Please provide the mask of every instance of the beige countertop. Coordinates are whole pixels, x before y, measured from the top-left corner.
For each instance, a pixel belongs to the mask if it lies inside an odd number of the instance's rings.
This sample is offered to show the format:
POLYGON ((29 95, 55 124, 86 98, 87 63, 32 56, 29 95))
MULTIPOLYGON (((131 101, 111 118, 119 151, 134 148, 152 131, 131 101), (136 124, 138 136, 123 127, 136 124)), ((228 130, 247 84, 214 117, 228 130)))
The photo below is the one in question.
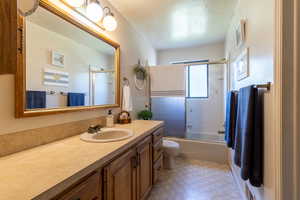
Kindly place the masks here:
POLYGON ((33 199, 37 200, 44 199, 48 199, 60 193, 68 187, 93 171, 100 168, 117 155, 156 129, 162 126, 164 122, 158 121, 141 121, 137 120, 130 124, 126 125, 116 125, 116 127, 131 129, 134 133, 134 137, 121 141, 108 143, 88 143, 81 140, 79 135, 21 152, 0 158, 0 200, 26 200, 33 199))

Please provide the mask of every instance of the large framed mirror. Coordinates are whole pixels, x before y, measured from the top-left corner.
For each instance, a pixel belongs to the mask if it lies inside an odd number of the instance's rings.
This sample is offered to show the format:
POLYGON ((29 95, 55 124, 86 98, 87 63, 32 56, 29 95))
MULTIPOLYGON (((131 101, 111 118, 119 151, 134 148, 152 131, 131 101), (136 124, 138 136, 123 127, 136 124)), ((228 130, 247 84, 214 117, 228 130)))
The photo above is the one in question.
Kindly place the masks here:
POLYGON ((18 65, 16 77, 16 117, 27 117, 66 112, 104 108, 120 107, 120 45, 100 33, 85 25, 69 14, 52 4, 47 0, 41 0, 38 8, 32 15, 25 17, 19 17, 18 39, 19 43, 18 53, 18 65))

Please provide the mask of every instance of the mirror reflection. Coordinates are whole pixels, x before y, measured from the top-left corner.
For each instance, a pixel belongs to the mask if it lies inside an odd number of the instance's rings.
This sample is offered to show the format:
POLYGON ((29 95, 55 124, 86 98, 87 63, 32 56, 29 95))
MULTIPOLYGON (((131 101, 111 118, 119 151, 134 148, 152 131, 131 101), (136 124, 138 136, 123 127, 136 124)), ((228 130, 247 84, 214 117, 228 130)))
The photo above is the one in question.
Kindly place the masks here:
POLYGON ((65 20, 43 8, 39 7, 35 13, 25 18, 26 29, 26 109, 34 109, 70 107, 81 106, 108 105, 115 104, 116 81, 115 62, 115 48, 65 20))

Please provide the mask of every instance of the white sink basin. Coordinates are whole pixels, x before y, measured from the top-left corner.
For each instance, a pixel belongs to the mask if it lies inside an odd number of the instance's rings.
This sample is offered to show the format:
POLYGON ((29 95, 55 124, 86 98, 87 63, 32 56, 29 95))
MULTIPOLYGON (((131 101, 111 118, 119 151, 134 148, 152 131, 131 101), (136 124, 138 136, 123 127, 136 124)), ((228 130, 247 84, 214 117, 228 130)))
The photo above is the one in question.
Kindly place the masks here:
POLYGON ((107 142, 111 142, 123 140, 127 139, 133 136, 133 132, 131 130, 118 128, 104 128, 99 132, 94 134, 84 133, 80 136, 81 140, 88 142, 103 143, 107 142))

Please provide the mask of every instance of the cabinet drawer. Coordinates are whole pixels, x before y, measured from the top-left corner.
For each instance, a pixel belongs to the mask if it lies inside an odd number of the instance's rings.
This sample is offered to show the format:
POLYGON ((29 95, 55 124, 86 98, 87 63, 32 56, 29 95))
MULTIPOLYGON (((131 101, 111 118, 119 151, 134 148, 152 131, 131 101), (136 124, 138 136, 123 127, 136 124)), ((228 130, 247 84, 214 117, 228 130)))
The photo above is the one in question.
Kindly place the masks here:
POLYGON ((153 149, 153 160, 154 162, 162 155, 163 151, 163 142, 162 138, 154 144, 153 149))
POLYGON ((160 128, 154 132, 153 135, 153 144, 157 144, 155 143, 158 142, 163 136, 164 129, 162 128, 160 128))
POLYGON ((158 160, 154 163, 153 168, 153 184, 157 183, 157 182, 159 178, 159 174, 163 167, 163 155, 161 155, 158 160))
POLYGON ((92 175, 84 181, 80 183, 73 188, 69 191, 57 199, 58 200, 101 200, 101 186, 100 182, 101 178, 100 172, 98 172, 92 175))

